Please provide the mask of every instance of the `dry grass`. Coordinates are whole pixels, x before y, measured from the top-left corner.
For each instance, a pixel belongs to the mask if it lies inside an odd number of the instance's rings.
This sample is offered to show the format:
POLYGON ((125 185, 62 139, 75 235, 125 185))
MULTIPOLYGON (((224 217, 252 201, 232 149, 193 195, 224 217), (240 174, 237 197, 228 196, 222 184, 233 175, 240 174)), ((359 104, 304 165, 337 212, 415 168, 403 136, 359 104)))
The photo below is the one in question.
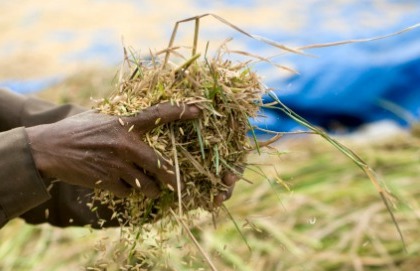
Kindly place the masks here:
MULTIPOLYGON (((132 259, 140 266, 157 265, 151 261, 157 249, 161 250, 166 239, 172 235, 178 223, 183 225, 185 231, 189 233, 183 219, 189 224, 196 214, 189 212, 198 209, 209 211, 215 216, 219 211, 214 202, 215 196, 228 188, 222 181, 224 173, 231 172, 241 177, 241 173, 246 166, 245 158, 254 148, 247 133, 253 130, 248 119, 254 117, 262 104, 261 98, 265 90, 258 77, 249 67, 248 63, 228 61, 224 56, 224 46, 217 50, 215 57, 209 58, 196 55, 179 65, 163 62, 157 55, 152 55, 150 60, 139 60, 134 57, 126 58, 114 94, 109 98, 104 99, 95 107, 102 113, 121 116, 129 116, 134 115, 151 106, 169 102, 174 105, 193 104, 200 108, 202 112, 199 119, 188 121, 180 121, 161 125, 144 134, 141 139, 153 149, 158 156, 174 167, 178 190, 171 186, 163 187, 158 199, 147 198, 143 193, 134 193, 127 198, 117 199, 108 191, 97 191, 95 198, 111 208, 123 227, 122 244, 128 249, 127 258, 122 260, 121 265, 131 265, 132 259), (180 192, 181 175, 184 183, 184 189, 180 192)), ((158 161, 158 166, 164 170, 163 162, 158 161)), ((126 127, 128 132, 134 127, 126 127)), ((171 50, 172 55, 178 53, 171 50)))
MULTIPOLYGON (((387 185, 397 194, 401 201, 396 212, 398 222, 407 241, 407 253, 406 253, 385 207, 378 198, 375 190, 350 161, 342 158, 324 142, 317 139, 296 139, 279 148, 287 148, 292 151, 273 163, 277 170, 264 169, 270 177, 270 183, 261 183, 256 187, 242 185, 240 191, 228 205, 231 212, 239 224, 252 251, 248 250, 232 224, 227 221, 213 233, 208 233, 205 229, 201 235, 206 250, 212 252, 216 263, 223 270, 283 270, 412 270, 417 265, 420 252, 417 242, 419 235, 418 227, 420 218, 418 198, 420 191, 417 184, 419 171, 418 163, 420 159, 418 150, 419 140, 406 134, 383 141, 360 145, 350 144, 377 169, 378 173, 387 180, 387 185), (277 185, 279 180, 285 181, 291 189, 290 193, 286 192, 277 185)), ((264 160, 257 158, 260 163, 268 164, 273 158, 269 156, 264 160)), ((256 173, 248 172, 251 176, 256 173)))
MULTIPOLYGON (((202 215, 191 231, 219 270, 400 270, 407 271, 416 270, 420 253, 418 224, 420 216, 418 177, 420 173, 419 139, 406 133, 384 140, 374 140, 359 144, 348 138, 345 143, 354 149, 372 165, 401 200, 395 214, 406 238, 408 252, 405 253, 391 220, 376 191, 356 166, 321 139, 310 136, 302 138, 290 138, 275 147, 286 154, 279 157, 267 155, 251 157, 251 161, 267 164, 265 169, 270 181, 251 171, 246 172, 246 176, 254 181, 253 185, 243 182, 238 184, 234 195, 226 204, 238 224, 250 247, 250 251, 228 216, 218 218, 218 226, 215 230, 210 217, 202 215), (289 186, 290 191, 277 184, 281 179, 289 186)), ((63 230, 47 226, 33 227, 16 220, 7 225, 0 233, 0 269, 5 271, 14 270, 79 270, 118 250, 119 229, 112 229, 92 232, 87 229, 71 228, 63 230), (103 243, 104 253, 93 250, 99 240, 103 243)), ((173 236, 166 242, 169 249, 163 254, 153 255, 167 266, 156 270, 206 270, 207 266, 187 237, 174 230, 173 236)), ((118 270, 116 266, 112 266, 107 270, 118 270)))
MULTIPOLYGON (((158 258, 153 257, 166 246, 166 241, 180 224, 196 246, 212 270, 217 270, 188 228, 196 214, 195 209, 210 211, 214 216, 219 211, 214 202, 217 195, 228 189, 223 182, 223 175, 230 172, 242 177, 242 172, 246 165, 245 157, 254 149, 246 133, 255 134, 248 118, 256 117, 259 109, 262 105, 261 97, 267 91, 256 74, 249 67, 250 61, 242 62, 233 62, 224 55, 229 52, 224 42, 217 50, 214 57, 208 57, 208 43, 203 52, 197 53, 200 18, 210 16, 247 36, 283 50, 295 53, 300 53, 281 44, 248 33, 233 25, 219 16, 212 14, 205 14, 176 22, 168 47, 164 50, 150 55, 150 60, 139 59, 132 51, 130 56, 124 47, 125 57, 119 76, 114 95, 101 101, 96 107, 102 113, 120 116, 131 116, 139 113, 146 108, 168 102, 174 105, 193 104, 199 107, 202 112, 200 119, 189 121, 181 121, 161 125, 143 134, 141 139, 153 149, 159 158, 157 166, 163 170, 170 171, 162 165, 162 161, 173 166, 177 182, 176 188, 169 185, 161 188, 162 192, 157 199, 147 198, 143 193, 134 193, 127 198, 117 199, 110 192, 97 190, 94 199, 108 206, 121 223, 122 229, 121 245, 124 249, 114 253, 113 262, 118 262, 119 266, 140 268, 161 265, 158 258), (195 21, 195 29, 190 58, 186 58, 174 44, 179 23, 195 21), (172 64, 171 55, 184 60, 181 64, 172 64), (182 175, 184 189, 180 191, 182 175), (161 59, 160 54, 166 55, 161 59)), ((259 151, 260 147, 254 134, 254 146, 259 151)), ((256 57, 260 61, 264 61, 264 57, 256 57)), ((156 119, 157 125, 161 119, 156 119)), ((130 127, 128 132, 134 128, 130 127)))
POLYGON ((199 55, 193 57, 180 66, 166 65, 154 56, 150 62, 128 61, 134 65, 118 83, 118 89, 115 94, 98 105, 99 111, 103 113, 124 116, 134 115, 151 106, 167 102, 176 105, 181 103, 194 104, 202 109, 202 113, 200 119, 161 125, 145 134, 142 139, 161 157, 163 157, 178 170, 185 183, 185 188, 179 198, 173 187, 164 187, 161 195, 158 200, 147 199, 143 194, 134 194, 124 202, 126 210, 134 210, 124 220, 128 220, 134 224, 139 224, 150 216, 147 210, 154 210, 153 215, 161 218, 169 215, 169 209, 181 212, 200 208, 210 211, 214 209, 213 198, 226 188, 222 181, 223 173, 230 171, 240 175, 237 169, 244 168, 246 156, 252 149, 247 133, 251 129, 248 118, 255 116, 261 104, 261 95, 265 91, 256 74, 250 70, 246 63, 235 63, 225 60, 220 50, 218 55, 211 59, 199 59, 199 55))
MULTIPOLYGON (((249 170, 244 174, 253 181, 253 185, 243 182, 239 183, 233 196, 226 204, 246 240, 246 244, 227 215, 220 216, 215 230, 211 217, 199 215, 191 231, 219 270, 253 270, 257 271, 274 270, 416 270, 420 253, 418 224, 420 216, 420 188, 418 184, 420 173, 419 138, 406 133, 379 141, 374 139, 359 143, 351 139, 341 139, 372 166, 401 201, 395 213, 407 242, 407 253, 405 253, 391 220, 376 191, 357 166, 340 154, 322 139, 312 136, 291 137, 275 147, 282 156, 273 156, 265 153, 251 156, 249 163, 265 164, 266 177, 249 170)), ((27 225, 15 219, 0 231, 0 269, 4 271, 21 270, 83 270, 120 250, 120 229, 93 231, 83 228, 59 229, 46 225, 36 227, 27 225)), ((167 249, 157 251, 151 259, 159 259, 163 267, 154 270, 207 270, 207 265, 187 237, 178 228, 166 243, 167 249)), ((53 89, 75 89, 72 102, 86 103, 89 96, 102 97, 102 91, 96 95, 95 91, 107 88, 109 82, 98 80, 92 85, 92 89, 78 89, 78 85, 83 85, 83 77, 77 80, 71 79, 53 89)), ((119 270, 117 265, 110 264, 108 270, 119 270)), ((51 100, 58 102, 63 98, 55 96, 51 100)), ((90 82, 91 75, 85 81, 90 82)))
MULTIPOLYGON (((360 174, 350 161, 338 158, 325 147, 325 142, 299 141, 304 149, 295 148, 306 155, 295 160, 293 156, 289 160, 279 158, 279 149, 265 153, 254 163, 248 163, 245 179, 253 179, 253 186, 242 182, 237 189, 235 198, 224 208, 230 221, 222 221, 216 231, 208 217, 199 211, 189 213, 189 223, 195 223, 191 230, 174 211, 202 209, 213 212, 213 196, 225 188, 220 179, 223 172, 244 168, 246 155, 252 148, 245 132, 252 129, 247 120, 257 112, 263 90, 257 76, 249 69, 246 63, 233 63, 224 59, 220 50, 215 58, 199 60, 196 51, 199 16, 186 20, 195 20, 196 26, 192 57, 179 65, 169 65, 168 57, 162 62, 153 54, 149 63, 126 58, 126 63, 134 66, 125 75, 121 73, 116 94, 98 105, 101 112, 118 115, 132 115, 150 106, 163 102, 196 104, 204 110, 203 118, 195 121, 164 125, 153 130, 142 139, 182 172, 187 188, 183 194, 176 194, 169 186, 158 200, 151 200, 137 194, 123 200, 126 212, 116 214, 130 222, 130 227, 123 228, 118 238, 112 229, 106 232, 117 238, 111 240, 103 237, 96 241, 96 252, 90 248, 82 265, 94 270, 140 269, 171 270, 205 270, 208 265, 214 270, 365 270, 400 270, 415 265, 419 249, 412 241, 417 237, 418 205, 415 199, 419 191, 414 189, 404 192, 403 198, 409 208, 396 214, 399 225, 408 240, 408 252, 404 253, 404 247, 394 227, 395 219, 389 204, 391 197, 364 161, 350 149, 332 139, 322 131, 307 124, 307 126, 345 154, 370 177, 377 191, 360 174), (153 224, 143 224, 156 217, 164 218, 153 224), (294 197, 280 188, 292 189, 294 197), (376 192, 380 193, 386 205, 379 201, 376 192), (183 227, 175 227, 173 219, 183 227), (291 179, 300 181, 292 186, 291 179), (198 246, 200 255, 193 247, 198 246)), ((36 265, 44 255, 21 262, 17 258, 28 251, 26 241, 32 242, 30 235, 51 231, 48 227, 36 228, 15 224, 29 234, 9 253, 5 248, 13 243, 10 239, 4 247, 0 247, 0 256, 11 258, 4 268, 25 268, 36 265)), ((418 162, 418 139, 404 135, 404 145, 392 145, 391 153, 408 149, 415 154, 408 163, 402 162, 406 171, 419 172, 411 167, 418 162)), ((210 15, 246 35, 287 51, 297 53, 301 52, 247 33, 216 16, 210 15)), ((373 146, 374 151, 383 152, 379 157, 386 157, 389 143, 373 146)), ((98 197, 112 206, 114 202, 112 195, 100 192, 98 197)), ((298 122, 305 124, 304 120, 283 106, 283 111, 298 122)), ((176 53, 172 46, 173 36, 166 53, 176 53)), ((303 49, 330 46, 326 44, 299 48, 303 49)), ((389 160, 382 173, 397 160, 389 160)), ((415 181, 404 178, 410 187, 415 181)), ((400 185, 393 190, 403 194, 400 185)), ((44 250, 50 245, 43 243, 40 247, 44 250)), ((332 45, 354 42, 346 41, 332 45)), ((78 256, 82 253, 78 246, 78 256)))

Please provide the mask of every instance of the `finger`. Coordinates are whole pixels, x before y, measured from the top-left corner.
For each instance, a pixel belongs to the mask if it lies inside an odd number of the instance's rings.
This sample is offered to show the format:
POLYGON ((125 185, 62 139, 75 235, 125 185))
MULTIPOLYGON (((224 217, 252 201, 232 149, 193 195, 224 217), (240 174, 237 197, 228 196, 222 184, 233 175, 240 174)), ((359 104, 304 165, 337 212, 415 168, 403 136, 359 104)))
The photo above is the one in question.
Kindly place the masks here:
POLYGON ((231 198, 235 185, 234 183, 233 185, 229 186, 226 191, 221 192, 224 194, 224 200, 227 200, 231 198))
POLYGON ((214 196, 214 206, 216 207, 220 207, 226 199, 224 193, 220 193, 214 196))
MULTIPOLYGON (((130 158, 135 164, 144 169, 152 176, 162 185, 169 188, 171 190, 177 191, 177 182, 174 167, 167 161, 161 157, 151 148, 145 143, 141 141, 137 141, 137 148, 131 148, 130 158)), ((181 183, 181 191, 183 188, 185 184, 181 183)))
POLYGON ((225 186, 226 184, 226 188, 214 197, 214 203, 216 207, 221 206, 223 202, 231 198, 235 185, 235 184, 240 178, 236 175, 231 172, 228 172, 223 175, 222 181, 225 186))
POLYGON ((231 198, 236 182, 241 178, 239 176, 231 172, 228 172, 223 175, 223 177, 222 182, 227 186, 225 191, 221 192, 224 194, 224 200, 227 200, 231 198))
POLYGON ((227 186, 233 186, 239 179, 239 177, 235 174, 231 172, 228 172, 223 175, 223 177, 222 182, 227 186))
POLYGON ((103 182, 99 182, 97 186, 102 189, 107 190, 111 192, 116 196, 120 198, 126 197, 130 195, 131 191, 131 189, 128 184, 121 180, 113 180, 111 181, 103 182))
POLYGON ((231 196, 232 196, 235 184, 232 185, 227 187, 226 190, 220 191, 214 198, 214 202, 215 206, 221 206, 223 202, 231 198, 231 196))
POLYGON ((125 174, 124 180, 131 186, 135 189, 140 191, 144 194, 149 198, 154 199, 158 197, 160 193, 160 189, 157 184, 151 177, 147 175, 139 169, 133 167, 129 169, 126 169, 125 174))
POLYGON ((166 123, 172 122, 178 120, 188 120, 197 118, 200 114, 200 109, 193 105, 180 104, 179 106, 168 103, 162 103, 148 108, 140 112, 136 116, 129 118, 124 118, 124 121, 138 128, 143 129, 151 129, 159 125, 166 123))

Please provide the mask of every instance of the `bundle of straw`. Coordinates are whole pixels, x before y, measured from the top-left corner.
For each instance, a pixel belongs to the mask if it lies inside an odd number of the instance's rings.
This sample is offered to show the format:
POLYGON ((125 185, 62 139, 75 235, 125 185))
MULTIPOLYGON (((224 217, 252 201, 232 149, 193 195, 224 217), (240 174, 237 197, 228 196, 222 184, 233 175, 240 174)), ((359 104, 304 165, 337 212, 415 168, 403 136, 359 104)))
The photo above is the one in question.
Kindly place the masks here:
MULTIPOLYGON (((150 199, 141 194, 134 194, 127 198, 116 200, 110 194, 99 192, 95 198, 110 205, 116 216, 135 228, 154 221, 158 218, 171 218, 183 227, 197 246, 212 270, 216 269, 193 236, 181 218, 183 213, 200 208, 215 213, 214 196, 226 189, 222 181, 223 174, 228 171, 239 174, 245 166, 245 157, 253 148, 247 135, 248 131, 254 132, 248 119, 256 116, 260 107, 271 108, 281 111, 289 117, 308 129, 312 133, 320 135, 349 158, 368 176, 380 195, 404 244, 403 236, 391 208, 394 198, 378 180, 375 173, 356 153, 328 135, 322 130, 312 125, 281 102, 277 96, 264 88, 256 74, 248 68, 248 62, 235 63, 223 58, 223 45, 213 59, 201 58, 197 51, 199 24, 201 18, 211 16, 246 36, 276 48, 290 53, 303 54, 303 50, 377 40, 406 32, 420 26, 416 25, 388 35, 371 38, 310 45, 294 49, 268 39, 248 33, 215 14, 204 14, 176 22, 167 50, 161 51, 167 54, 162 62, 158 57, 160 53, 151 56, 151 61, 139 61, 125 57, 126 63, 135 63, 128 73, 121 72, 116 94, 96 106, 103 113, 122 116, 134 115, 151 106, 164 102, 194 104, 202 109, 203 113, 199 120, 178 122, 162 125, 145 134, 142 138, 157 154, 167 159, 175 168, 178 184, 182 175, 186 190, 176 192, 170 188, 164 187, 159 199, 150 199), (195 27, 192 51, 192 56, 179 66, 169 64, 169 54, 180 55, 173 43, 180 23, 195 21, 195 27), (266 91, 274 102, 262 105, 261 97, 266 91)), ((147 236, 141 237, 141 226, 138 232, 128 232, 127 242, 133 252, 139 240, 148 241, 147 236)), ((296 72, 288 67, 272 63, 270 59, 240 51, 235 52, 261 61, 270 63, 279 68, 291 72, 296 72)), ((282 133, 270 132, 276 136, 259 145, 254 134, 255 148, 267 146, 281 137, 282 133)), ((154 251, 147 249, 147 253, 136 257, 143 264, 148 264, 146 254, 154 251)), ((165 236, 160 233, 161 240, 166 240, 165 236)), ((154 232, 149 228, 149 233, 154 232)))
POLYGON ((255 117, 260 106, 263 88, 257 75, 244 63, 235 63, 223 59, 223 54, 220 50, 213 59, 202 58, 197 54, 179 66, 159 61, 154 55, 151 61, 129 61, 137 64, 121 76, 117 92, 111 97, 102 101, 97 107, 103 113, 122 116, 128 116, 136 114, 149 107, 163 102, 194 104, 202 110, 201 118, 191 121, 181 121, 162 125, 145 134, 142 138, 156 153, 167 159, 176 170, 177 177, 182 176, 185 186, 184 191, 176 193, 171 187, 163 187, 159 199, 150 199, 141 194, 137 193, 116 202, 102 193, 101 200, 124 205, 124 211, 116 215, 133 224, 142 224, 150 219, 166 217, 170 210, 181 212, 199 208, 209 211, 214 211, 214 196, 227 188, 222 181, 223 174, 229 171, 238 175, 245 165, 245 157, 252 149, 247 132, 252 129, 249 122, 249 117, 255 117))

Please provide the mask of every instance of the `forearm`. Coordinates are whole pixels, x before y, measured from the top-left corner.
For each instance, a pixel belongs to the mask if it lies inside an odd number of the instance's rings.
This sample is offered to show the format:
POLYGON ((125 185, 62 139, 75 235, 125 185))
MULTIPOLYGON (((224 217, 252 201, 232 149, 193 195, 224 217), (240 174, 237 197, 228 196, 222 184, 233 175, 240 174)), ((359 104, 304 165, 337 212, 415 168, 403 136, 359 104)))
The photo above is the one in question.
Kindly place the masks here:
POLYGON ((76 226, 81 226, 89 224, 96 228, 100 227, 98 217, 103 218, 107 222, 102 226, 115 226, 120 225, 116 219, 111 219, 112 212, 105 206, 98 206, 97 212, 92 212, 86 204, 92 202, 91 196, 94 190, 56 181, 51 185, 52 180, 44 179, 39 174, 33 159, 31 151, 29 147, 25 128, 20 127, 6 132, 0 132, 0 228, 13 218, 20 217, 32 224, 48 223, 55 226, 64 227, 73 225, 76 226))
POLYGON ((68 225, 70 220, 77 225, 82 225, 94 219, 93 214, 87 215, 87 206, 82 207, 70 200, 72 194, 82 192, 83 197, 92 190, 80 191, 76 188, 62 183, 55 184, 52 190, 47 192, 46 186, 35 165, 28 143, 26 130, 22 126, 29 127, 41 124, 52 123, 86 110, 72 105, 64 105, 58 106, 48 102, 0 89, 0 228, 10 219, 21 216, 31 223, 38 223, 47 222, 59 226, 68 225), (80 214, 73 210, 71 206, 84 211, 80 214), (49 200, 49 192, 55 198, 49 200), (46 218, 45 213, 50 213, 50 217, 46 218))

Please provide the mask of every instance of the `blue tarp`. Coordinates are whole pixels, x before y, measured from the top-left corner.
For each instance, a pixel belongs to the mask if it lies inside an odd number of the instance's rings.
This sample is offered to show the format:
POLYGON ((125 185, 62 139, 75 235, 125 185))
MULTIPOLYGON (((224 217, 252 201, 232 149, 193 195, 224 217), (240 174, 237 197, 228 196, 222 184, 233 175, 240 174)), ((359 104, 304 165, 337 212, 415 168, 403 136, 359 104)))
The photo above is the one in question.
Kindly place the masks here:
MULTIPOLYGON (((370 42, 320 49, 310 52, 318 55, 318 59, 294 59, 300 74, 285 80, 272 80, 268 85, 274 88, 277 95, 286 105, 315 125, 321 126, 327 129, 333 129, 338 126, 353 128, 362 124, 387 119, 394 120, 405 127, 409 124, 395 108, 402 108, 410 115, 420 120, 420 28, 409 32, 382 40, 370 42)), ((270 130, 279 131, 288 131, 300 128, 296 123, 290 120, 278 110, 265 109, 264 113, 268 118, 260 118, 256 124, 270 130)), ((264 100, 268 102, 274 101, 268 95, 264 100)), ((410 25, 399 24, 400 29, 410 25)))

